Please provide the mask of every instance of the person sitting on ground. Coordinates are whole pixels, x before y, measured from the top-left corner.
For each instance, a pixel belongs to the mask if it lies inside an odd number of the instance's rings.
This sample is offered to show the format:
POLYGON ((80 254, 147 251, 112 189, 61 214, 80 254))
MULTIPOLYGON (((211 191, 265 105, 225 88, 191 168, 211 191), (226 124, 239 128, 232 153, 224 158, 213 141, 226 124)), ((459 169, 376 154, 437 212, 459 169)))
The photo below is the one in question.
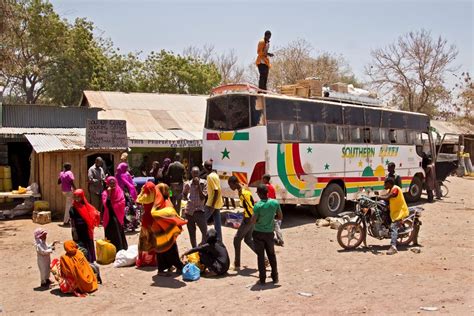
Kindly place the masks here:
POLYGON ((402 186, 402 181, 400 175, 398 175, 395 171, 396 166, 394 162, 390 162, 387 167, 388 173, 386 177, 387 178, 391 177, 392 178, 394 179, 394 184, 401 188, 402 186))
POLYGON ((61 276, 68 284, 68 289, 77 296, 81 296, 84 294, 93 292, 98 289, 98 285, 97 278, 91 266, 82 252, 78 250, 77 244, 73 240, 69 240, 63 243, 66 254, 62 255, 60 259, 60 266, 61 276))
POLYGON ((380 196, 380 198, 389 202, 389 206, 390 216, 392 222, 390 227, 391 233, 391 237, 390 248, 387 252, 387 255, 392 255, 397 253, 397 246, 398 232, 402 224, 402 220, 408 216, 409 212, 408 207, 405 201, 402 189, 394 184, 394 179, 390 177, 384 181, 384 187, 388 192, 386 195, 380 196))
POLYGON ((184 257, 190 254, 197 252, 199 253, 200 260, 201 264, 205 266, 210 271, 220 275, 226 274, 228 270, 230 265, 230 261, 228 253, 226 247, 222 243, 217 237, 217 233, 215 229, 212 228, 207 231, 206 239, 206 243, 199 246, 191 249, 184 253, 181 258, 184 259, 184 257))

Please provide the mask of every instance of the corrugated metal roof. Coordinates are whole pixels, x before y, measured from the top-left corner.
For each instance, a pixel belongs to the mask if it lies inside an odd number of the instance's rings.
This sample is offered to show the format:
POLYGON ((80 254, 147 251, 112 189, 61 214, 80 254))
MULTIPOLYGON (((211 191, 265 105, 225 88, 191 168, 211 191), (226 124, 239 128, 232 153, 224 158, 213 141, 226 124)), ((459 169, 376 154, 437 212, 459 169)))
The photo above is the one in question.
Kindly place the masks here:
POLYGON ((38 153, 52 152, 61 151, 65 151, 84 150, 85 146, 85 135, 62 135, 26 134, 25 136, 28 140, 32 146, 34 150, 38 153))
POLYGON ((44 106, 33 105, 2 105, 2 126, 11 127, 25 127, 48 128, 85 128, 87 119, 97 119, 97 114, 101 109, 96 107, 92 108, 77 107, 44 106))
POLYGON ((27 134, 35 134, 56 135, 85 135, 86 131, 85 128, 36 128, 14 127, 0 127, 0 135, 14 135, 19 136, 27 134))
POLYGON ((207 96, 197 95, 183 95, 139 93, 106 92, 102 91, 84 91, 82 104, 92 107, 102 108, 105 110, 98 113, 99 119, 123 119, 127 121, 127 128, 129 135, 140 135, 135 133, 150 133, 157 132, 164 137, 168 135, 174 139, 176 134, 164 134, 162 132, 181 130, 202 135, 206 111, 206 102, 207 96))

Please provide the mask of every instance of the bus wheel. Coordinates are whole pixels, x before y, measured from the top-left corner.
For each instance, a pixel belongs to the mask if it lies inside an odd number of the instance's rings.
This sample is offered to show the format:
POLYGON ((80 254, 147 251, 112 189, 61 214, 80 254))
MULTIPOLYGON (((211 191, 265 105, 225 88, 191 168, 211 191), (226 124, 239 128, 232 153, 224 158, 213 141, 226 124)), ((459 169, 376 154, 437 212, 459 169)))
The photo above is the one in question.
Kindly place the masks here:
POLYGON ((345 202, 345 198, 343 189, 339 185, 335 183, 330 183, 324 190, 321 197, 320 202, 318 206, 318 210, 320 214, 323 218, 330 217, 334 217, 344 210, 345 202))
POLYGON ((413 178, 408 191, 406 194, 406 201, 412 203, 412 202, 416 202, 420 199, 422 192, 422 180, 417 176, 413 177, 413 178))

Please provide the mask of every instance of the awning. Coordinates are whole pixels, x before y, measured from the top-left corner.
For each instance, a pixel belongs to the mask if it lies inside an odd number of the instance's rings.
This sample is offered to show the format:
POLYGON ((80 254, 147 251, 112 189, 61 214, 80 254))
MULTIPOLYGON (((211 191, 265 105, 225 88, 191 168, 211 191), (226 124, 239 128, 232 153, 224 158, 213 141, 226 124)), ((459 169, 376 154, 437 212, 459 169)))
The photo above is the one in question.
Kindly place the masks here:
POLYGON ((33 134, 25 134, 25 136, 28 140, 32 146, 34 150, 38 153, 52 152, 61 151, 85 150, 85 135, 55 135, 33 134))

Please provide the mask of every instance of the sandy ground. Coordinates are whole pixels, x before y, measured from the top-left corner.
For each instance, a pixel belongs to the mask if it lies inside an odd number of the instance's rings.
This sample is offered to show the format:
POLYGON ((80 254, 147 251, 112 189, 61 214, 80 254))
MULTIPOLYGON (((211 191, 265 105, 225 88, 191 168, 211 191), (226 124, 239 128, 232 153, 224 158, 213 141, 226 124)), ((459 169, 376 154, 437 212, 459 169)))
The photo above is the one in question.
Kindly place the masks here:
MULTIPOLYGON (((286 247, 276 247, 280 276, 280 285, 254 286, 257 280, 256 257, 243 243, 242 264, 247 267, 238 273, 231 271, 227 277, 202 277, 198 282, 183 282, 181 277, 157 277, 155 269, 115 268, 111 265, 100 267, 104 283, 94 295, 83 298, 62 295, 57 288, 43 291, 39 290, 39 274, 36 262, 36 254, 32 245, 32 233, 36 225, 29 219, 0 221, 0 309, 6 314, 74 314, 85 313, 108 314, 129 314, 160 313, 189 314, 193 313, 214 314, 386 314, 445 313, 460 315, 474 313, 474 256, 473 241, 474 201, 474 180, 450 178, 450 197, 433 204, 424 204, 425 209, 419 240, 422 246, 418 254, 407 249, 394 256, 385 256, 388 240, 369 239, 370 248, 349 252, 342 251, 336 240, 336 230, 315 227, 314 219, 306 210, 298 208, 285 214, 283 229, 286 247), (437 307, 437 312, 422 311, 419 307, 437 307), (300 295, 299 292, 312 293, 310 297, 300 295)), ((67 240, 70 236, 70 229, 59 227, 57 222, 45 226, 49 232, 49 239, 67 240)), ((224 240, 232 260, 234 228, 224 228, 224 240)), ((181 253, 190 247, 187 230, 177 240, 181 253)), ((129 244, 136 243, 138 235, 128 235, 129 244)), ((96 238, 102 237, 103 229, 97 229, 96 238)), ((60 248, 54 254, 55 258, 63 252, 60 248)))

